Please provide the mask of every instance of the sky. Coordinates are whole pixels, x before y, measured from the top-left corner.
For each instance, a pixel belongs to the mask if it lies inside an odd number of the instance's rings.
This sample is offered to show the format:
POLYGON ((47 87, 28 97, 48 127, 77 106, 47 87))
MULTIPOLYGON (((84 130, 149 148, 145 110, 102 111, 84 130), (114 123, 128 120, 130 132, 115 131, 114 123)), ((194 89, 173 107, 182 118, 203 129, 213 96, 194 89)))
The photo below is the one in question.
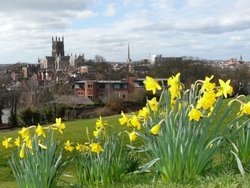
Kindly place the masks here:
POLYGON ((127 57, 128 42, 130 46, 130 52, 132 60, 137 60, 149 58, 152 54, 161 54, 166 57, 181 56, 189 56, 217 60, 222 59, 239 58, 241 54, 244 60, 250 60, 250 0, 114 0, 44 0, 40 1, 32 0, 1 0, 0 13, 0 64, 22 62, 37 63, 37 59, 42 57, 51 55, 51 36, 64 37, 65 49, 65 55, 78 54, 84 53, 86 59, 93 59, 95 55, 100 55, 109 61, 114 61, 125 62, 127 57))

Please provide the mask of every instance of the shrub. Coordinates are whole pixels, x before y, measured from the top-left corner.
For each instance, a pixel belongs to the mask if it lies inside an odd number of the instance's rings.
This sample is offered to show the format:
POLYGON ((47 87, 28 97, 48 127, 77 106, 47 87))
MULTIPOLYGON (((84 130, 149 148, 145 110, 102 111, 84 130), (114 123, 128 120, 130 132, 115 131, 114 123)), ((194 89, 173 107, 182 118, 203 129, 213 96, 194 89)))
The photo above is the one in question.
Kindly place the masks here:
POLYGON ((33 125, 38 124, 41 120, 41 116, 39 111, 34 109, 31 109, 30 107, 28 108, 27 108, 20 112, 20 118, 24 125, 30 126, 33 125))

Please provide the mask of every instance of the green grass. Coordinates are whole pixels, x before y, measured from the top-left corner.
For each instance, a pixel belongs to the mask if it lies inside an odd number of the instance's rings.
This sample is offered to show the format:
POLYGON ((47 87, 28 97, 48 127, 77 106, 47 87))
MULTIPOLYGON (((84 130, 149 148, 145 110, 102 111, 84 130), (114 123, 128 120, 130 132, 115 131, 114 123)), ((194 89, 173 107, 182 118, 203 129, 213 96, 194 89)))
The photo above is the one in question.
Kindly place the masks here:
MULTIPOLYGON (((153 174, 138 174, 128 175, 122 178, 121 182, 115 184, 111 187, 127 187, 144 188, 157 187, 161 188, 166 187, 213 187, 250 187, 250 175, 247 174, 244 178, 237 171, 220 166, 218 166, 212 171, 208 174, 203 177, 197 177, 194 181, 186 183, 177 183, 179 184, 171 183, 162 183, 160 179, 156 177, 155 182, 152 182, 153 178, 153 174)), ((63 135, 57 134, 56 137, 60 140, 62 145, 66 140, 83 143, 88 140, 86 133, 86 128, 88 128, 90 134, 92 137, 92 132, 95 128, 96 119, 90 119, 88 120, 80 120, 65 122, 66 127, 65 131, 63 135)), ((3 148, 2 143, 0 146, 0 188, 17 188, 15 180, 12 174, 7 161, 11 154, 11 150, 7 150, 3 148)), ((65 174, 61 179, 58 185, 60 187, 76 187, 77 180, 75 175, 73 166, 69 166, 64 173, 65 174)), ((104 118, 104 120, 108 121, 110 125, 114 127, 119 131, 123 131, 124 127, 120 126, 118 122, 119 115, 104 118)), ((0 140, 2 141, 4 137, 17 137, 17 132, 19 129, 13 130, 5 130, 0 132, 0 140)), ((235 105, 231 115, 226 121, 230 121, 239 110, 239 105, 235 105)), ((228 100, 225 100, 221 109, 222 112, 227 106, 228 100)), ((220 113, 217 113, 218 117, 220 116, 220 113)))

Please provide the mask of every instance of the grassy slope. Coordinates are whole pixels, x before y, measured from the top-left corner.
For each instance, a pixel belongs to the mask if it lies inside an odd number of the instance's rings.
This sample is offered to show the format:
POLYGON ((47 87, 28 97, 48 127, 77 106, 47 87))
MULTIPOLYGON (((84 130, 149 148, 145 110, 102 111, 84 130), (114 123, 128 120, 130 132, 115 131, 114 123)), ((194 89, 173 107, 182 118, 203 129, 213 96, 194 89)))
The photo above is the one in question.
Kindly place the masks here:
MULTIPOLYGON (((248 187, 250 176, 247 176, 244 178, 237 174, 229 174, 229 172, 223 172, 218 174, 218 177, 213 174, 209 176, 197 180, 188 184, 168 184, 167 187, 240 187, 248 187)), ((83 142, 87 141, 86 128, 88 129, 91 134, 94 128, 96 119, 91 119, 89 120, 78 120, 69 122, 65 122, 66 126, 65 133, 62 135, 58 134, 57 137, 62 143, 68 139, 75 142, 83 142)), ((147 174, 145 175, 138 175, 128 176, 123 178, 122 182, 114 185, 114 187, 120 186, 123 187, 134 187, 138 188, 147 187, 166 187, 166 184, 161 183, 160 180, 157 179, 156 183, 151 183, 153 178, 151 174, 147 174)), ((4 149, 0 144, 0 188, 10 187, 16 187, 15 181, 8 166, 7 160, 10 155, 10 151, 4 149)), ((124 129, 118 123, 118 119, 120 116, 119 115, 105 118, 103 119, 108 121, 111 126, 117 127, 118 131, 124 129)), ((17 130, 13 130, 11 131, 4 131, 0 132, 0 141, 5 137, 17 137, 17 130)), ((72 178, 64 177, 62 179, 70 182, 75 183, 76 179, 74 175, 74 171, 73 167, 69 167, 65 173, 73 176, 72 178)), ((239 111, 239 106, 236 105, 233 110, 232 115, 227 121, 228 121, 239 111)), ((225 100, 223 105, 221 109, 221 113, 227 106, 227 100, 225 100)), ((70 186, 62 183, 62 186, 68 187, 70 186)), ((223 171, 223 169, 219 169, 218 171, 223 171)))

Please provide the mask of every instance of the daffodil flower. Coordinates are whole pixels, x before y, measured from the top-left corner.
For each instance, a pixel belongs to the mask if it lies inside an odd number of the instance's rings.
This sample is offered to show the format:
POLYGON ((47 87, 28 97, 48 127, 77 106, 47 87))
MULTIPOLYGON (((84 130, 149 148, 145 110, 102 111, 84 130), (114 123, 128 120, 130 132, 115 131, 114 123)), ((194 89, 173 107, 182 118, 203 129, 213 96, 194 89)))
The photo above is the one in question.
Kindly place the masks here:
POLYGON ((179 83, 180 73, 177 73, 176 76, 173 76, 168 79, 168 84, 169 86, 178 85, 179 83))
POLYGON ((38 136, 41 136, 46 137, 45 132, 42 126, 38 123, 38 125, 36 129, 36 132, 38 136))
POLYGON ((139 131, 141 128, 141 124, 139 118, 135 115, 134 114, 131 118, 131 122, 132 126, 137 128, 139 131))
POLYGON ((134 142, 137 138, 138 136, 136 132, 134 131, 133 130, 130 134, 128 131, 128 137, 129 135, 130 142, 134 142))
POLYGON ((71 153, 74 149, 74 146, 73 148, 72 144, 68 139, 65 144, 64 142, 64 148, 66 151, 70 151, 71 153))
POLYGON ((139 109, 138 117, 142 117, 144 120, 145 121, 148 119, 150 112, 148 108, 147 107, 143 107, 140 111, 139 109))
POLYGON ((25 142, 27 147, 31 150, 32 150, 32 141, 29 137, 29 139, 26 139, 25 142))
POLYGON ((19 154, 19 155, 22 160, 25 156, 25 144, 23 144, 19 154))
POLYGON ((11 139, 10 137, 6 139, 5 137, 3 141, 2 140, 2 145, 7 149, 13 146, 13 144, 11 142, 12 138, 11 139))
POLYGON ((28 137, 29 137, 29 129, 24 127, 20 130, 22 131, 18 131, 18 132, 24 140, 25 139, 28 137))
POLYGON ((53 130, 58 130, 62 135, 65 128, 65 124, 63 123, 61 123, 61 118, 56 118, 56 123, 51 126, 52 131, 53 130))
POLYGON ((96 121, 96 128, 104 128, 107 124, 108 126, 107 122, 103 121, 101 115, 99 119, 99 120, 96 121))
POLYGON ((218 88, 218 92, 217 95, 219 96, 224 95, 224 96, 226 99, 228 94, 231 95, 232 95, 233 91, 233 89, 230 85, 231 80, 227 80, 225 83, 223 80, 219 79, 220 88, 218 88))
POLYGON ((75 147, 77 151, 81 152, 82 153, 87 153, 89 149, 89 147, 85 145, 77 143, 77 146, 75 147))
POLYGON ((168 85, 170 86, 168 90, 169 90, 171 96, 171 100, 174 101, 175 101, 176 98, 179 97, 180 93, 181 88, 182 90, 182 85, 179 85, 180 75, 180 73, 177 73, 176 76, 171 76, 173 77, 168 78, 168 85))
POLYGON ((213 107, 213 106, 216 101, 216 95, 213 90, 212 90, 205 92, 202 98, 198 100, 197 105, 197 109, 198 109, 202 108, 206 110, 213 107))
POLYGON ((127 124, 129 127, 130 123, 130 118, 123 113, 123 111, 121 112, 122 118, 119 118, 119 121, 121 125, 127 124))
POLYGON ((100 127, 99 129, 98 129, 94 131, 93 132, 94 137, 96 137, 96 138, 101 134, 102 130, 100 127))
POLYGON ((188 117, 189 115, 189 121, 196 120, 194 121, 199 121, 202 116, 203 118, 203 115, 198 109, 194 108, 189 112, 188 117))
POLYGON ((161 125, 159 122, 158 124, 154 125, 150 130, 150 131, 153 135, 157 135, 159 133, 161 125))
POLYGON ((21 140, 19 136, 18 138, 16 138, 14 142, 17 147, 21 147, 21 140))
POLYGON ((250 101, 246 103, 242 103, 241 108, 239 115, 247 114, 250 115, 250 101))
POLYGON ((158 108, 158 103, 156 99, 156 97, 155 97, 150 100, 148 100, 148 102, 149 106, 152 111, 157 112, 158 108))
POLYGON ((98 143, 92 143, 88 146, 90 146, 92 152, 99 154, 99 153, 104 151, 100 144, 98 143))
POLYGON ((201 86, 201 91, 209 91, 214 89, 215 87, 215 83, 213 83, 209 82, 213 79, 214 75, 213 75, 209 78, 210 77, 206 77, 204 82, 203 83, 202 88, 201 86))
POLYGON ((143 82, 145 85, 147 91, 152 91, 154 95, 156 92, 156 90, 160 90, 162 89, 160 85, 159 85, 157 81, 156 81, 152 78, 148 76, 146 76, 146 80, 143 81, 143 82))

